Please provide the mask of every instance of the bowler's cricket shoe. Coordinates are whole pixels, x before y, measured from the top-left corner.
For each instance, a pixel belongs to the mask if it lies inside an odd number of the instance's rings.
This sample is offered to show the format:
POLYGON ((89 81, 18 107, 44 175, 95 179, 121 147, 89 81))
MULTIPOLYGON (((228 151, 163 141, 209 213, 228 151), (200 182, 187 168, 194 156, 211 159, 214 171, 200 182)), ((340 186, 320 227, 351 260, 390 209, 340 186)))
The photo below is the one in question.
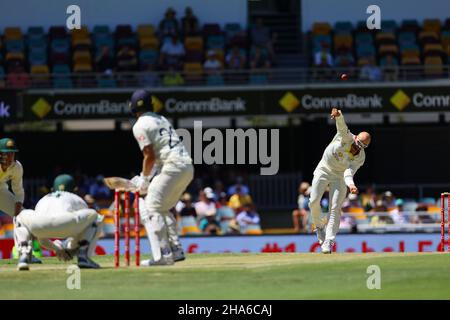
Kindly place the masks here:
POLYGON ((152 259, 145 260, 141 261, 140 266, 160 266, 173 265, 175 262, 172 256, 168 257, 162 257, 160 260, 156 261, 152 259))
POLYGON ((324 243, 326 235, 325 229, 323 226, 322 228, 316 227, 315 231, 316 233, 319 244, 322 245, 324 243))
POLYGON ((89 258, 88 257, 78 256, 78 267, 88 269, 99 269, 100 267, 101 266, 89 258))
POLYGON ((18 266, 17 265, 17 270, 22 271, 29 270, 29 264, 28 266, 29 256, 26 254, 22 254, 19 259, 18 266))
POLYGON ((173 258, 174 262, 177 262, 185 260, 186 258, 183 250, 182 247, 175 247, 177 248, 172 248, 172 250, 173 258))
POLYGON ((325 240, 321 247, 321 249, 322 253, 327 254, 331 254, 334 245, 334 241, 330 240, 325 240))

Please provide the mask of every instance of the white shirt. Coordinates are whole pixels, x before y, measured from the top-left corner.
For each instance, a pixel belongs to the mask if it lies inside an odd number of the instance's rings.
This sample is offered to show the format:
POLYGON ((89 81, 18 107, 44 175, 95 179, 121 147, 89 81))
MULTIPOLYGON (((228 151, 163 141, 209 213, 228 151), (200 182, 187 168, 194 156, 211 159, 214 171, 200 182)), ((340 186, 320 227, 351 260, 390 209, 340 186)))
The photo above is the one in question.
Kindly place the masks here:
POLYGON ((169 121, 165 117, 151 112, 141 115, 133 127, 133 134, 138 143, 141 150, 142 150, 147 146, 152 145, 155 154, 157 166, 163 165, 169 162, 176 163, 182 163, 191 164, 192 160, 183 143, 169 121))
POLYGON ((342 112, 340 116, 336 118, 337 133, 330 144, 329 144, 325 150, 322 158, 317 167, 315 173, 320 170, 325 172, 343 176, 343 177, 347 186, 354 185, 353 177, 356 172, 363 164, 365 160, 365 153, 363 149, 361 149, 357 156, 353 156, 350 152, 350 148, 354 140, 354 135, 349 130, 346 124, 342 112))
POLYGON ((82 198, 75 194, 68 192, 62 191, 58 191, 49 194, 45 196, 36 204, 35 211, 41 214, 53 213, 57 213, 74 212, 83 209, 87 209, 88 205, 86 203, 82 198))
POLYGON ((161 49, 161 52, 166 54, 171 55, 181 56, 185 54, 185 50, 183 44, 180 42, 179 41, 175 44, 174 45, 172 41, 169 41, 164 43, 161 49))
POLYGON ((20 162, 16 160, 12 164, 11 166, 6 169, 6 171, 2 170, 0 165, 0 189, 8 190, 8 182, 11 181, 11 187, 14 194, 16 202, 23 203, 25 194, 23 186, 23 168, 20 162))
POLYGON ((209 211, 213 211, 216 212, 216 207, 214 202, 207 203, 203 201, 197 201, 194 206, 197 214, 198 220, 199 220, 207 215, 205 214, 209 211))
POLYGON ((222 66, 220 61, 216 59, 213 60, 209 59, 205 61, 203 67, 208 70, 217 70, 221 69, 222 66))

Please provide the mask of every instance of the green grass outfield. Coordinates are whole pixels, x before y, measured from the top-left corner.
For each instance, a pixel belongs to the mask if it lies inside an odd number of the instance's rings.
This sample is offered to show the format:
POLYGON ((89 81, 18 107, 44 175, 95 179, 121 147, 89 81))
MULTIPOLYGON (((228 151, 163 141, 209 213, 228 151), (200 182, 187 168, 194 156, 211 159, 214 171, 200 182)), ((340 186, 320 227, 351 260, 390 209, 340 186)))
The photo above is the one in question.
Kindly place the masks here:
POLYGON ((66 288, 67 274, 66 269, 69 264, 60 263, 54 258, 46 258, 43 265, 31 265, 31 271, 16 272, 16 260, 0 260, 0 299, 196 299, 450 299, 450 253, 370 253, 362 254, 354 253, 325 255, 317 253, 264 253, 262 254, 189 254, 187 260, 168 267, 128 267, 114 268, 112 256, 94 257, 104 267, 99 270, 81 270, 81 290, 70 290, 66 288), (367 290, 367 268, 371 265, 378 265, 381 270, 381 290, 367 290))

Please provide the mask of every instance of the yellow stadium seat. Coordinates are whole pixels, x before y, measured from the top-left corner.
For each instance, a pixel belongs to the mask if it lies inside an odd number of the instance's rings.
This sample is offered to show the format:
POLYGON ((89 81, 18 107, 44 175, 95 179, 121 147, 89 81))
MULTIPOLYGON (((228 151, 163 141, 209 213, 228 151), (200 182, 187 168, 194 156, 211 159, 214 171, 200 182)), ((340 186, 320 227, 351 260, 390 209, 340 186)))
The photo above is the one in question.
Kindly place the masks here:
POLYGON ((424 48, 424 54, 427 55, 431 54, 438 55, 444 54, 444 49, 442 45, 440 44, 426 44, 424 48))
POLYGON ((440 208, 436 206, 431 205, 427 207, 427 212, 432 213, 440 213, 440 208))
POLYGON ((443 73, 443 65, 442 58, 438 56, 431 56, 429 57, 425 57, 424 61, 425 69, 425 75, 430 76, 441 76, 443 73))
POLYGON ((31 68, 31 73, 34 74, 49 74, 49 69, 47 65, 33 65, 31 68))
POLYGON ((200 73, 203 71, 203 67, 201 63, 185 63, 184 66, 184 71, 188 73, 200 73))
POLYGON ((185 40, 185 49, 189 51, 192 50, 198 50, 202 51, 203 49, 203 41, 202 37, 187 37, 185 40))
POLYGON ((401 64, 404 65, 420 65, 421 63, 420 58, 416 56, 403 56, 401 60, 401 64))
POLYGON ((439 34, 441 30, 441 21, 438 19, 425 19, 423 25, 423 30, 426 31, 430 31, 439 34))
MULTIPOLYGON (((223 63, 224 63, 225 55, 224 51, 220 49, 212 49, 210 50, 214 50, 216 54, 218 60, 219 60, 223 63)), ((205 59, 207 58, 208 54, 208 52, 205 52, 205 59)))
POLYGON ((151 36, 144 36, 146 37, 141 37, 139 41, 141 50, 142 49, 146 49, 157 50, 159 49, 159 40, 155 37, 151 36))
POLYGON ((73 29, 72 32, 72 40, 77 39, 89 39, 89 32, 87 27, 85 26, 83 26, 79 29, 73 29))
POLYGON ((316 22, 318 23, 314 23, 312 29, 312 34, 315 35, 326 35, 330 34, 331 30, 332 30, 331 25, 327 22, 316 22))
POLYGON ((99 212, 101 215, 108 216, 112 216, 112 212, 108 209, 110 208, 101 208, 100 210, 99 208, 99 212))
POLYGON ((89 51, 88 51, 82 50, 84 51, 75 51, 73 55, 73 62, 76 64, 90 64, 91 62, 91 55, 89 51))
POLYGON ((423 31, 419 33, 419 37, 418 38, 420 42, 424 41, 426 39, 432 39, 436 42, 440 41, 439 40, 438 34, 436 32, 432 31, 423 31))
POLYGON ((395 34, 391 32, 379 32, 381 33, 377 33, 375 37, 377 43, 395 43, 396 39, 395 34))
POLYGON ((7 40, 11 40, 15 39, 19 40, 23 38, 23 35, 21 29, 18 27, 6 27, 4 33, 4 39, 7 40))
POLYGON ((398 53, 398 49, 397 45, 380 45, 379 49, 378 50, 378 54, 382 56, 385 55, 397 55, 398 53))
POLYGON ((6 61, 15 59, 20 60, 24 60, 24 55, 23 53, 15 52, 8 52, 6 55, 6 61))
POLYGON ((72 46, 74 47, 83 45, 86 46, 91 46, 92 44, 92 42, 90 38, 76 38, 72 40, 72 46))
POLYGON ((358 220, 362 220, 367 219, 367 217, 365 213, 363 208, 357 207, 350 207, 349 210, 348 214, 349 214, 354 217, 354 218, 358 220))
POLYGON ((137 29, 137 33, 139 38, 148 37, 154 37, 154 26, 150 24, 145 24, 147 25, 139 25, 137 29))
POLYGON ((352 35, 348 34, 338 34, 334 36, 334 45, 335 49, 342 48, 352 48, 353 44, 353 39, 352 35))
POLYGON ((201 234, 201 233, 200 229, 196 226, 184 226, 183 228, 182 226, 181 233, 182 235, 195 234, 201 234))
POLYGON ((250 229, 246 231, 245 234, 250 235, 259 235, 263 234, 262 230, 260 229, 250 229))
POLYGON ((76 63, 73 68, 73 71, 76 72, 92 72, 92 66, 91 64, 83 63, 76 63))

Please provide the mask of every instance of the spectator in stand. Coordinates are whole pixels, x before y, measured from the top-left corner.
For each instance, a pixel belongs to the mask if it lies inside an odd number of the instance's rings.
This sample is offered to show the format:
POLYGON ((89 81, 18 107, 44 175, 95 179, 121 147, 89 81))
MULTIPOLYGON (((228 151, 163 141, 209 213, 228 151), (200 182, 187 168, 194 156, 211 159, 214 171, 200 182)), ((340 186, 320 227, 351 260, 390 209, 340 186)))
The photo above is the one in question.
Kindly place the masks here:
POLYGON ((266 69, 271 67, 271 63, 269 57, 263 52, 261 47, 260 46, 256 46, 250 62, 250 67, 253 71, 254 70, 266 69))
POLYGON ((117 54, 117 67, 118 71, 136 71, 138 62, 136 55, 136 51, 131 47, 127 45, 121 48, 117 54))
POLYGON ((236 193, 231 196, 229 202, 229 206, 237 212, 240 212, 245 205, 248 205, 252 203, 252 199, 249 195, 242 192, 240 186, 236 186, 236 193))
POLYGON ((239 224, 240 228, 242 234, 248 233, 251 230, 257 230, 261 231, 260 221, 260 217, 258 213, 256 212, 253 204, 245 204, 243 207, 242 211, 238 214, 236 219, 239 224))
POLYGON ((390 191, 386 191, 383 195, 383 203, 387 210, 389 211, 394 208, 396 207, 396 200, 392 192, 390 191))
POLYGON ((395 203, 396 205, 396 207, 392 210, 390 212, 391 215, 393 220, 396 224, 403 224, 407 223, 407 218, 404 213, 404 209, 403 207, 404 203, 402 199, 397 199, 395 203))
POLYGON ((364 209, 367 212, 371 211, 375 206, 376 196, 376 195, 372 187, 371 186, 367 186, 365 192, 361 194, 361 202, 364 209))
POLYGON ((318 80, 329 80, 331 77, 331 69, 333 66, 333 59, 331 55, 328 50, 329 46, 328 43, 325 42, 321 44, 321 47, 320 51, 316 52, 314 56, 314 67, 316 68, 315 73, 315 78, 318 80))
POLYGON ((193 11, 191 7, 186 7, 185 12, 185 16, 181 19, 181 23, 182 33, 184 37, 189 36, 194 36, 198 35, 199 31, 199 25, 197 17, 193 14, 193 11))
POLYGON ((398 75, 399 71, 398 69, 398 65, 395 63, 394 58, 392 55, 387 55, 386 58, 385 64, 382 68, 384 81, 397 81, 398 79, 398 75))
POLYGON ((89 190, 89 194, 96 200, 103 200, 108 199, 111 197, 111 193, 109 189, 104 183, 104 178, 102 175, 98 175, 96 178, 94 183, 90 186, 89 190))
POLYGON ((219 221, 221 229, 222 234, 226 234, 232 232, 232 230, 230 230, 230 222, 234 220, 235 220, 235 213, 233 209, 228 206, 228 198, 226 193, 223 191, 220 195, 219 200, 216 219, 219 221))
POLYGON ((162 81, 164 86, 180 86, 184 84, 185 83, 184 79, 180 73, 172 66, 169 66, 169 68, 167 72, 164 76, 162 81))
POLYGON ((183 60, 185 55, 185 50, 184 46, 179 39, 177 35, 172 35, 171 40, 164 43, 161 48, 159 62, 161 69, 166 70, 170 67, 174 67, 175 69, 180 70, 183 64, 183 60))
POLYGON ((210 210, 206 211, 205 215, 200 222, 200 230, 204 233, 202 234, 211 235, 219 235, 221 231, 221 228, 219 224, 216 219, 216 210, 214 209, 215 210, 210 210))
POLYGON ((190 194, 186 192, 181 197, 180 201, 175 208, 178 225, 180 232, 183 227, 198 227, 197 214, 195 208, 192 204, 192 198, 190 194))
POLYGON ((214 200, 214 193, 208 190, 212 188, 205 188, 204 190, 200 190, 199 195, 199 201, 195 203, 195 208, 197 215, 197 221, 201 221, 202 218, 206 216, 206 213, 214 210, 215 213, 216 209, 216 206, 214 200))
POLYGON ((250 29, 252 45, 258 47, 265 48, 268 52, 272 61, 275 56, 273 46, 273 44, 276 40, 276 33, 272 34, 269 28, 263 25, 263 21, 261 18, 257 18, 254 26, 250 29))
POLYGON ((394 222, 391 217, 387 214, 387 209, 385 205, 384 204, 383 200, 376 200, 376 205, 373 211, 375 214, 372 218, 370 222, 371 225, 376 226, 378 225, 393 224, 394 222))
POLYGON ((175 10, 173 8, 169 7, 166 12, 165 15, 164 19, 160 22, 159 27, 159 34, 162 41, 166 37, 173 36, 177 36, 179 33, 179 25, 177 19, 175 18, 176 14, 175 10))
POLYGON ((247 185, 243 184, 243 178, 240 176, 239 175, 236 179, 236 183, 228 188, 227 193, 230 197, 231 196, 236 193, 237 193, 236 191, 238 187, 240 188, 240 192, 243 194, 249 194, 249 189, 247 185))
POLYGON ((373 57, 369 57, 368 59, 367 57, 367 63, 361 68, 360 75, 360 80, 376 81, 380 81, 382 80, 382 76, 381 69, 377 66, 375 65, 375 61, 373 57))
POLYGON ((99 211, 99 209, 100 209, 95 200, 93 196, 89 194, 87 194, 83 197, 89 209, 94 209, 95 211, 99 211))
POLYGON ((307 232, 308 221, 309 213, 309 196, 311 189, 309 182, 302 182, 299 186, 298 191, 299 195, 298 196, 298 207, 294 210, 292 214, 293 218, 293 223, 295 232, 299 233, 300 232, 307 232))
POLYGON ((103 73, 108 76, 113 74, 112 73, 114 68, 114 60, 108 46, 103 46, 99 51, 96 57, 95 63, 97 72, 103 73))
POLYGON ((412 219, 412 223, 435 223, 434 219, 432 217, 428 212, 428 206, 425 204, 419 204, 415 211, 416 211, 417 215, 412 219))
POLYGON ((240 70, 245 68, 246 62, 246 56, 243 54, 238 46, 233 46, 232 50, 227 54, 225 59, 228 69, 240 70))
POLYGON ((209 50, 207 53, 207 58, 203 64, 203 68, 207 74, 219 74, 220 72, 223 68, 221 61, 218 59, 217 54, 215 50, 209 50))

